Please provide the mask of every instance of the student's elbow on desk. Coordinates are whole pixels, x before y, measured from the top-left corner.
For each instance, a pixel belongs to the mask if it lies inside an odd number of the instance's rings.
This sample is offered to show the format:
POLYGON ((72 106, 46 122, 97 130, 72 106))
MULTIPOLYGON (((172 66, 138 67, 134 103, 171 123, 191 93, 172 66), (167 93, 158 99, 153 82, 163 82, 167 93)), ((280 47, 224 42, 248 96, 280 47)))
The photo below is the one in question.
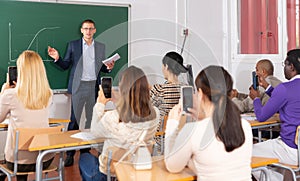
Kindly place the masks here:
POLYGON ((185 166, 182 167, 177 164, 179 162, 171 160, 170 160, 166 158, 165 158, 164 162, 165 162, 166 169, 170 172, 173 173, 177 173, 181 172, 184 168, 185 166))
POLYGON ((254 102, 254 111, 257 121, 262 122, 266 121, 268 118, 266 115, 267 114, 262 113, 265 111, 262 111, 262 107, 260 103, 261 102, 254 102))
POLYGON ((271 116, 267 116, 263 114, 256 114, 256 120, 260 122, 264 122, 268 120, 270 117, 271 116))

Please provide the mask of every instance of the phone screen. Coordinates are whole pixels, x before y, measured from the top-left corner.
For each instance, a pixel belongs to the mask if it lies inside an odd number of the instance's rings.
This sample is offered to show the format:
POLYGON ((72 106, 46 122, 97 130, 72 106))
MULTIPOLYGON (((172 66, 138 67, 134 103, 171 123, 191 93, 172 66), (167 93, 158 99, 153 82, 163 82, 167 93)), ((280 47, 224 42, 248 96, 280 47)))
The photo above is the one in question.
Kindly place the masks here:
POLYGON ((258 76, 257 76, 255 71, 252 72, 253 88, 256 90, 257 90, 259 85, 258 78, 258 76))
POLYGON ((182 100, 182 112, 184 113, 188 113, 190 112, 186 109, 188 108, 192 108, 193 106, 193 88, 190 86, 183 86, 182 88, 181 86, 182 100))
POLYGON ((101 82, 101 86, 104 94, 106 98, 111 98, 112 96, 111 97, 112 83, 112 77, 102 77, 101 82))
POLYGON ((9 81, 9 85, 14 85, 13 81, 14 83, 14 81, 17 82, 17 67, 15 66, 9 66, 8 69, 9 81))

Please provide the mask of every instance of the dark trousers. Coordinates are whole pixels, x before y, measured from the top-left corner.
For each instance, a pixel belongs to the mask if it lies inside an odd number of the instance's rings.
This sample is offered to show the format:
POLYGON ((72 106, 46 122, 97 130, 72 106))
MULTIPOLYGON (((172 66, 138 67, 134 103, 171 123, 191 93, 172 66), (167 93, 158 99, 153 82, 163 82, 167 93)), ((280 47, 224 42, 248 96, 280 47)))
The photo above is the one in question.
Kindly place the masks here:
MULTIPOLYGON (((68 125, 68 131, 71 130, 78 130, 79 128, 78 121, 77 123, 76 117, 74 113, 74 110, 72 105, 71 107, 71 116, 70 121, 68 125)), ((73 150, 65 152, 68 154, 66 155, 73 156, 75 155, 75 150, 73 150)))
MULTIPOLYGON (((33 164, 18 164, 17 170, 19 171, 17 172, 35 172, 36 165, 35 163, 33 164)), ((54 159, 54 157, 45 162, 43 162, 43 169, 47 169, 51 164, 54 159)), ((27 179, 28 175, 17 175, 16 178, 17 176, 17 181, 27 181, 27 179)), ((14 169, 14 163, 6 161, 6 164, 9 169, 12 170, 14 169)), ((6 177, 7 176, 1 176, 0 179, 0 181, 4 181, 6 177)))
MULTIPOLYGON (((72 94, 71 103, 71 121, 68 126, 68 130, 77 130, 79 129, 80 121, 83 110, 84 109, 85 110, 86 120, 85 128, 90 128, 91 120, 92 120, 93 106, 94 106, 96 101, 95 96, 95 87, 96 81, 81 81, 78 90, 77 90, 72 94)), ((67 151, 67 155, 72 156, 74 156, 75 152, 75 150, 71 150, 73 151, 67 151)))
MULTIPOLYGON (((79 162, 79 168, 82 181, 107 181, 107 175, 99 171, 99 162, 98 157, 95 156, 90 153, 84 153, 80 155, 79 162)), ((112 178, 114 178, 113 176, 112 178)))

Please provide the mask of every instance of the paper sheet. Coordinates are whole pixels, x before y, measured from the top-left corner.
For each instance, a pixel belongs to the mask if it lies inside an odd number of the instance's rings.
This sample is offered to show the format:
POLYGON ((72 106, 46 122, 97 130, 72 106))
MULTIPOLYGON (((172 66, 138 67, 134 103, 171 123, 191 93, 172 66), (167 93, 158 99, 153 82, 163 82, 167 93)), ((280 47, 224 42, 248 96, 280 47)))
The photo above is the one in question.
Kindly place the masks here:
POLYGON ((70 136, 73 138, 76 138, 81 139, 86 141, 93 140, 94 140, 98 137, 94 136, 91 132, 78 132, 80 133, 76 133, 70 136))
POLYGON ((241 117, 246 120, 250 121, 257 120, 256 116, 254 115, 256 114, 242 114, 241 117))

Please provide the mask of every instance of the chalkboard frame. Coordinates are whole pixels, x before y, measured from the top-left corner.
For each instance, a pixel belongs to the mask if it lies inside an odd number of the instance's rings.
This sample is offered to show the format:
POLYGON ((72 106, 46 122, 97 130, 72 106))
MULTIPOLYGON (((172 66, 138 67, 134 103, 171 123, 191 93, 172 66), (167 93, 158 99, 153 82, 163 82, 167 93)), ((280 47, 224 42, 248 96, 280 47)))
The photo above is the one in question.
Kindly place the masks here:
MULTIPOLYGON (((97 32, 95 35, 95 40, 104 43, 106 46, 106 58, 118 52, 122 58, 116 62, 115 67, 112 72, 107 75, 114 77, 114 85, 117 85, 117 75, 120 70, 128 66, 128 62, 130 55, 130 46, 129 42, 130 36, 130 28, 131 4, 109 4, 93 2, 75 2, 69 1, 43 2, 21 1, 0 1, 0 16, 5 18, 0 21, 0 25, 11 16, 6 14, 5 9, 9 9, 9 2, 10 3, 19 6, 20 9, 11 14, 16 14, 21 17, 19 21, 22 22, 23 18, 27 18, 28 22, 25 27, 37 26, 37 25, 43 16, 48 13, 56 19, 64 13, 60 14, 59 8, 66 7, 70 9, 74 8, 75 12, 83 7, 88 9, 92 9, 96 8, 98 11, 103 9, 106 10, 106 14, 100 14, 103 13, 85 16, 83 14, 82 19, 74 17, 70 18, 71 15, 66 15, 62 21, 72 24, 66 34, 73 37, 67 39, 53 43, 51 41, 46 44, 53 46, 59 50, 61 56, 64 56, 68 42, 72 40, 78 39, 81 37, 80 30, 80 25, 83 19, 93 19, 96 23, 97 32), (34 13, 40 19, 29 18, 33 16, 21 14, 26 10, 26 4, 32 5, 43 8, 46 6, 51 8, 43 12, 37 10, 40 8, 31 9, 30 13, 34 13), (114 23, 97 17, 102 15, 103 16, 111 16, 115 15, 117 19, 114 23), (121 31, 123 37, 119 37, 111 33, 107 33, 109 32, 121 31), (6 3, 8 6, 2 6, 6 3)), ((16 42, 10 41, 10 38, 13 37, 10 29, 12 25, 6 24, 5 28, 0 28, 0 33, 8 34, 0 44, 0 64, 0 83, 2 84, 6 79, 7 67, 14 65, 18 55, 23 51, 27 49, 33 49, 28 46, 15 51, 12 47, 16 42), (16 52, 14 56, 12 56, 12 52, 16 52)), ((42 48, 36 49, 32 48, 41 55, 44 61, 50 85, 52 89, 63 90, 67 88, 68 77, 69 71, 64 71, 55 65, 53 63, 51 57, 44 57, 48 55, 46 51, 47 47, 45 43, 42 48)), ((43 31, 42 28, 38 28, 34 33, 36 34, 30 34, 26 32, 26 28, 22 28, 24 35, 31 36, 31 41, 37 33, 37 30, 43 31)), ((54 22, 50 18, 45 21, 54 22)), ((50 26, 54 30, 56 26, 50 26)), ((29 40, 25 39, 28 45, 29 40)), ((54 38, 56 34, 52 33, 54 38)), ((33 40, 31 44, 34 44, 33 40)))

